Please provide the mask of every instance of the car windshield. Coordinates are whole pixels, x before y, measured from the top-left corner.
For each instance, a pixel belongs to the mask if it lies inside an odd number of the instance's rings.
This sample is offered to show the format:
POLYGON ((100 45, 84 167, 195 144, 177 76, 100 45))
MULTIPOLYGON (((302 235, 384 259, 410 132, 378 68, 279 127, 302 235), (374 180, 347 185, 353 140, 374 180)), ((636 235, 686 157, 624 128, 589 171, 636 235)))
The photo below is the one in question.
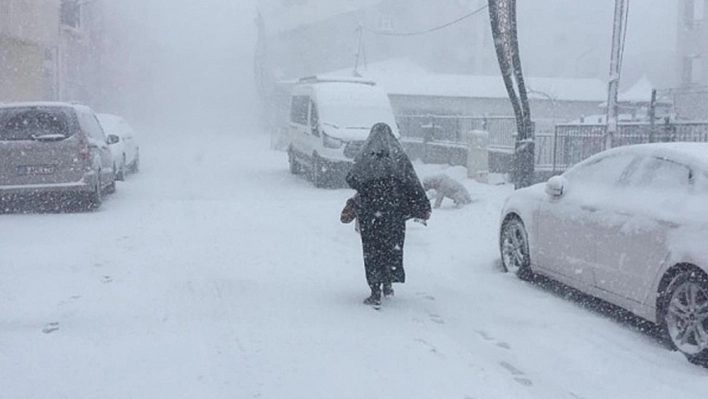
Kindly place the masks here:
POLYGON ((72 136, 72 131, 70 127, 68 112, 60 108, 38 107, 23 107, 21 108, 0 108, 0 140, 9 141, 18 141, 35 140, 48 137, 61 138, 66 138, 72 136))

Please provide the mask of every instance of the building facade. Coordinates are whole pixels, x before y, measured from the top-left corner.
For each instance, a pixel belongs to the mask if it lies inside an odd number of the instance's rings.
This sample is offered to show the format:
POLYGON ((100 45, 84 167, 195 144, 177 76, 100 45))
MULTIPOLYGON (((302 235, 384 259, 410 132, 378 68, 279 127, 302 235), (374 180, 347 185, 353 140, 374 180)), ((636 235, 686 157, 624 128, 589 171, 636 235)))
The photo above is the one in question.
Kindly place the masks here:
POLYGON ((678 70, 679 74, 678 79, 682 87, 687 88, 698 86, 705 86, 708 82, 708 26, 706 26, 706 18, 707 14, 706 4, 706 0, 681 0, 679 3, 678 40, 678 50, 679 66, 678 70))
POLYGON ((0 101, 16 101, 56 99, 58 95, 59 80, 58 71, 59 26, 60 0, 2 0, 0 4, 0 101))
POLYGON ((0 5, 0 101, 8 102, 12 101, 71 100, 90 102, 89 87, 93 87, 91 79, 101 62, 95 56, 100 37, 100 1, 82 2, 71 0, 1 0, 0 5))

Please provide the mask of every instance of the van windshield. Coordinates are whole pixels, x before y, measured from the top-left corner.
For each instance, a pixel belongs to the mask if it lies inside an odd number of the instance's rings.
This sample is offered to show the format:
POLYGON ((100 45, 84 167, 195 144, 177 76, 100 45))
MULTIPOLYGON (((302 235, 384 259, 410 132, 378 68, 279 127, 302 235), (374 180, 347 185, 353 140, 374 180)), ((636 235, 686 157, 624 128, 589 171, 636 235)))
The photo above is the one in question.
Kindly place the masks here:
POLYGON ((320 119, 323 124, 330 125, 342 129, 369 129, 377 123, 385 123, 392 127, 395 127, 395 121, 390 109, 382 107, 374 107, 358 105, 353 106, 337 105, 328 105, 326 106, 321 106, 320 113, 320 119))
POLYGON ((16 108, 0 108, 0 141, 23 141, 49 139, 49 138, 57 140, 67 138, 72 135, 72 130, 69 123, 69 115, 67 111, 61 108, 53 107, 18 107, 16 108))

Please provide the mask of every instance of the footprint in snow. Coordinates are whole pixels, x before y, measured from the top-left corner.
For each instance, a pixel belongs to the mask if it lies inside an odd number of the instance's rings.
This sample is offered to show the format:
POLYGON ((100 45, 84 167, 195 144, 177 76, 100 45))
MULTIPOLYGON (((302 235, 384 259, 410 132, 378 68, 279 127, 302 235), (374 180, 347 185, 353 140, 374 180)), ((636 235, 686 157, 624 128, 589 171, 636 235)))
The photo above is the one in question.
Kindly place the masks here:
POLYGON ((105 284, 111 283, 113 282, 113 278, 110 276, 104 276, 101 278, 101 282, 105 284))
POLYGON ((433 313, 428 312, 428 315, 431 321, 437 324, 445 324, 445 322, 444 320, 440 315, 433 313))
POLYGON ((507 343, 502 341, 498 341, 493 337, 484 331, 480 330, 477 330, 476 333, 482 338, 486 341, 493 343, 498 347, 505 349, 511 349, 511 346, 507 343))
POLYGON ((430 301, 434 301, 435 299, 435 297, 426 293, 423 292, 419 292, 415 294, 420 297, 421 297, 430 301))
POLYGON ((525 377, 525 373, 517 368, 511 364, 507 362, 500 362, 499 364, 509 372, 513 376, 515 381, 520 384, 526 386, 532 386, 533 382, 529 379, 525 377))
POLYGON ((57 322, 52 322, 47 324, 43 327, 42 332, 46 334, 50 334, 54 332, 59 330, 59 323, 57 322))

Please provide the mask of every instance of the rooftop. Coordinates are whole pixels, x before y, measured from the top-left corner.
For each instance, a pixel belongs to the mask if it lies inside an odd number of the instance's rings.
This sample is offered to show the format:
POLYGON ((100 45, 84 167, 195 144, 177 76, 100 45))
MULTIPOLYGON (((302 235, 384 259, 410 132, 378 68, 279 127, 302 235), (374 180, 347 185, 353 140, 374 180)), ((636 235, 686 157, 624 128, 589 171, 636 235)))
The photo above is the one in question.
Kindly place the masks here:
MULTIPOLYGON (((375 81, 390 95, 407 95, 445 97, 489 98, 495 99, 508 97, 505 85, 501 76, 490 76, 439 74, 428 73, 425 69, 406 59, 396 59, 373 64, 365 68, 360 68, 358 72, 365 78, 375 81)), ((526 82, 529 94, 529 98, 556 101, 571 101, 602 102, 607 100, 607 88, 605 83, 598 79, 545 78, 527 77, 526 82)), ((345 69, 321 75, 323 77, 352 76, 353 69, 345 69)))

